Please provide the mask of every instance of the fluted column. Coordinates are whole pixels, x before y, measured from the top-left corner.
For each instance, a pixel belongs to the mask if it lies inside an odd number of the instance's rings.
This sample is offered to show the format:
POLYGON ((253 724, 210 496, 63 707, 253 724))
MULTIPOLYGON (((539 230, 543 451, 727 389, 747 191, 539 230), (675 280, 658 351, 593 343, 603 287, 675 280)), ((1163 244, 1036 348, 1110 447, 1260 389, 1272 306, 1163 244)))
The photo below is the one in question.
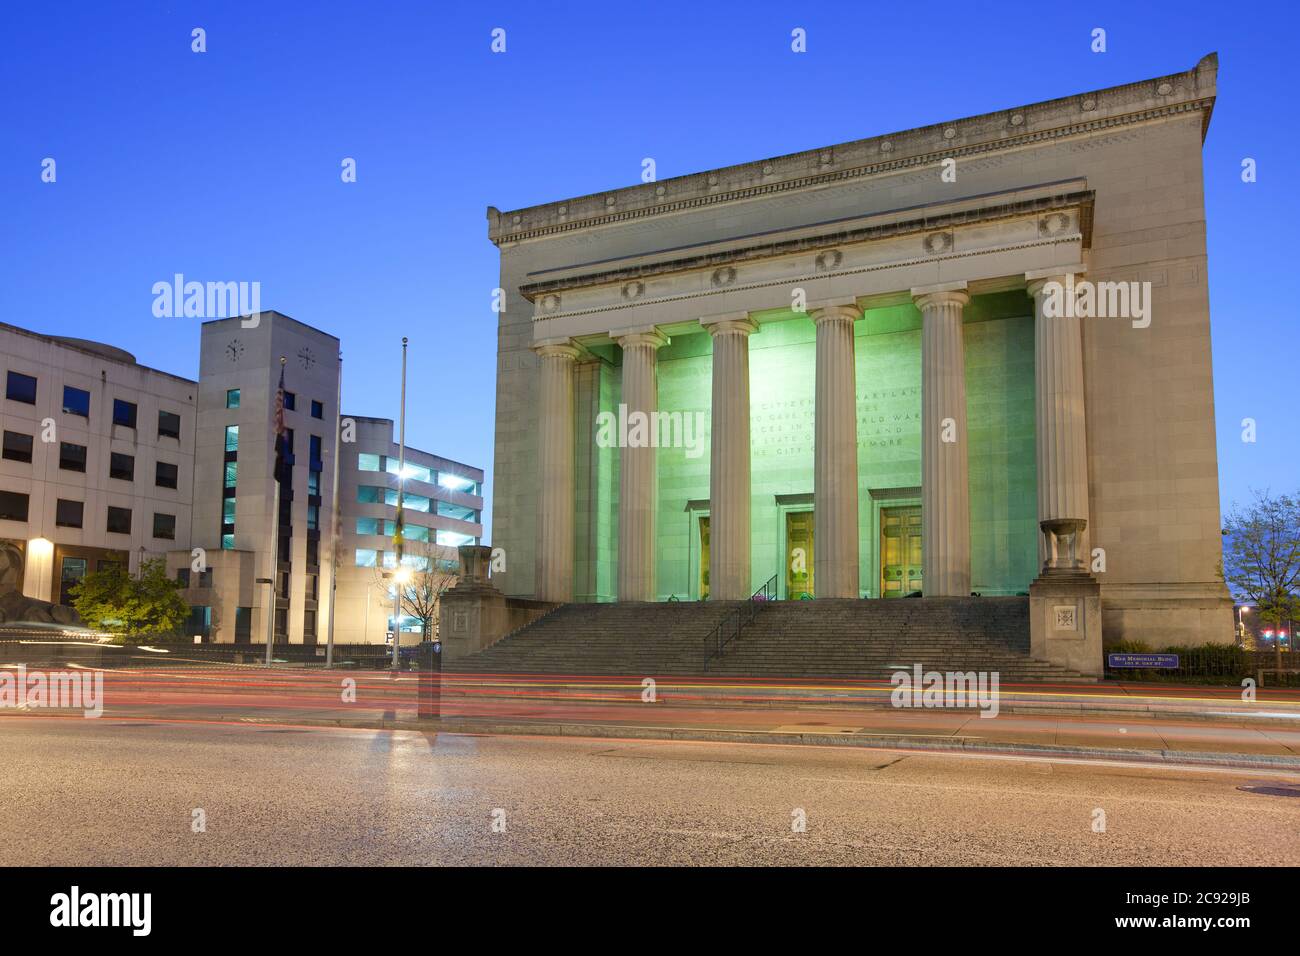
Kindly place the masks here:
POLYGON ((703 320, 713 339, 712 374, 710 499, 710 598, 717 600, 744 600, 751 594, 751 464, 749 364, 748 336, 758 328, 748 317, 734 317, 713 321, 703 320))
POLYGON ((1089 501, 1082 335, 1080 321, 1073 309, 1065 306, 1073 297, 1075 275, 1064 272, 1057 274, 1028 274, 1028 293, 1033 297, 1035 314, 1035 400, 1037 441, 1038 513, 1045 557, 1044 570, 1077 570, 1083 567, 1082 543, 1089 516, 1089 501))
POLYGON ((969 596, 971 587, 971 560, 967 421, 964 365, 963 308, 970 300, 963 283, 951 283, 943 286, 911 290, 922 317, 922 501, 923 593, 927 596, 969 596))
POLYGON ((625 441, 621 435, 618 567, 618 600, 623 601, 651 601, 655 599, 655 515, 657 483, 656 464, 657 439, 654 414, 657 410, 656 356, 658 348, 667 343, 668 338, 655 329, 618 334, 614 339, 623 349, 621 419, 628 421, 625 441))
POLYGON ((537 570, 536 592, 539 600, 566 602, 573 600, 574 524, 574 366, 580 350, 569 342, 543 343, 533 348, 540 358, 539 416, 539 442, 540 478, 536 564, 537 570))
POLYGON ((815 436, 814 459, 814 592, 818 598, 857 598, 859 594, 859 560, 857 430, 853 322, 863 314, 856 305, 837 305, 816 309, 812 314, 816 327, 815 436))

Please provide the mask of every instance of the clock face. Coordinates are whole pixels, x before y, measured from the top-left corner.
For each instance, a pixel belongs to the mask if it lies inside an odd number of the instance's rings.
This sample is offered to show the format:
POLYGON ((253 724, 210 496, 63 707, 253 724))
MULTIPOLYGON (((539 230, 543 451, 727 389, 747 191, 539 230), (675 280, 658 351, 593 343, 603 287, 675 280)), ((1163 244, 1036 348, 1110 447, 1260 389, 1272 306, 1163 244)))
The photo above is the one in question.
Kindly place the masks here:
POLYGON ((316 357, 312 350, 308 347, 303 347, 297 354, 299 361, 304 369, 311 369, 316 361, 316 357))
POLYGON ((237 362, 244 350, 244 346, 238 339, 234 339, 226 346, 226 353, 232 362, 237 362))

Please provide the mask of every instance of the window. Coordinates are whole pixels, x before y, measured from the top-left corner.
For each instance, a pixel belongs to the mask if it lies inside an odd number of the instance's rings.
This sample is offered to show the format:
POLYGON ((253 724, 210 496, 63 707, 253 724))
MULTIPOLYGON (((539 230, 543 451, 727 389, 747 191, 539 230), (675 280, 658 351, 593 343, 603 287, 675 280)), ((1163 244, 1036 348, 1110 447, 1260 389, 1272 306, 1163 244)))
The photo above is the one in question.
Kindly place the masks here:
POLYGON ((63 557, 61 563, 60 588, 60 604, 71 605, 71 589, 84 578, 87 572, 88 559, 73 557, 63 557))
MULTIPOLYGON (((427 497, 408 493, 403 495, 402 502, 404 510, 408 510, 426 513, 431 510, 431 500, 427 497)), ((397 501, 397 492, 393 489, 388 489, 385 502, 396 507, 397 501)))
POLYGON ((236 607, 234 635, 236 643, 250 643, 251 637, 252 607, 236 607))
POLYGON ((307 510, 307 530, 319 530, 319 506, 315 505, 308 505, 307 510))
POLYGON ((3 458, 9 460, 30 463, 32 459, 33 445, 33 436, 4 430, 3 435, 3 458))
POLYGON ((288 610, 284 608, 278 608, 275 612, 274 620, 275 620, 274 628, 275 636, 279 638, 287 636, 288 618, 288 610))
POLYGON ((187 633, 205 640, 210 636, 211 622, 211 606, 191 606, 190 615, 187 625, 187 633))
POLYGON ((305 598, 308 600, 318 600, 319 594, 319 575, 315 574, 306 575, 306 581, 305 598))
MULTIPOLYGON (((402 480, 416 480, 428 483, 433 481, 433 472, 427 467, 407 461, 401 472, 402 480)), ((398 459, 389 456, 386 463, 386 471, 392 474, 398 474, 400 463, 398 459)))
POLYGON ((414 542, 428 542, 430 529, 427 527, 412 525, 406 525, 404 529, 404 540, 414 542))
POLYGON ((236 509, 236 498, 231 497, 223 499, 223 524, 232 525, 235 523, 236 509))
POLYGON ((84 503, 80 501, 61 499, 56 500, 56 526, 75 528, 83 527, 84 503))
POLYGON ((473 536, 450 531, 438 530, 436 534, 436 545, 454 547, 463 545, 472 544, 475 540, 473 536))
POLYGON ((358 470, 363 471, 377 472, 381 470, 380 456, 376 454, 362 453, 358 455, 358 470))
POLYGON ((319 469, 322 451, 322 440, 320 436, 312 435, 309 438, 309 457, 312 467, 319 469))
POLYGON ((378 520, 377 518, 358 517, 356 520, 356 533, 360 535, 372 535, 381 533, 378 520))
POLYGON ((304 638, 305 642, 309 638, 314 638, 316 635, 316 611, 311 609, 304 610, 304 638))
POLYGON ((240 407, 240 389, 235 388, 227 390, 226 397, 226 407, 229 409, 236 409, 240 407))
POLYGON ((134 474, 134 456, 118 453, 110 453, 110 464, 109 477, 113 479, 132 481, 134 474))
POLYGON ((296 410, 296 397, 295 393, 286 390, 283 394, 283 407, 287 410, 296 410))
POLYGON ((226 427, 225 432, 225 450, 228 452, 234 452, 238 450, 239 431, 239 425, 231 425, 226 427))
POLYGON ((357 499, 358 503, 379 503, 381 500, 381 494, 384 489, 373 486, 363 485, 359 485, 358 490, 357 499))
POLYGON ((238 462, 227 462, 224 466, 224 488, 228 489, 235 488, 237 483, 238 462))
POLYGON ((308 487, 307 491, 309 496, 313 495, 320 496, 320 470, 311 470, 308 474, 308 487))
POLYGON ((86 446, 65 442, 60 442, 60 469, 84 473, 86 469, 87 450, 86 446))
POLYGON ((175 515, 159 513, 154 513, 153 518, 153 537, 159 539, 175 540, 175 533, 176 519, 175 515))
POLYGON ((181 423, 180 416, 174 413, 160 410, 159 412, 158 433, 159 437, 171 437, 179 440, 180 436, 181 423))
POLYGON ((37 378, 10 370, 7 376, 7 382, 6 399, 21 402, 32 405, 36 405, 37 383, 37 378))
POLYGON ((160 461, 156 463, 156 486, 161 487, 175 489, 178 487, 178 465, 160 461))
POLYGON ((62 412, 88 418, 90 409, 90 395, 88 391, 65 385, 63 392, 62 412))
POLYGON ((234 548, 234 534, 223 534, 221 537, 221 548, 225 550, 229 550, 234 548))
POLYGON ((6 520, 26 522, 28 520, 29 500, 29 495, 14 492, 0 491, 0 520, 6 520))
POLYGON ((377 549, 356 549, 355 558, 355 563, 357 567, 375 567, 377 560, 377 549))
POLYGON ((476 510, 463 506, 439 500, 437 503, 437 515, 448 517, 466 521, 477 522, 479 517, 476 510))
POLYGON ((451 490, 458 491, 472 491, 476 484, 472 479, 465 478, 457 475, 445 472, 440 472, 438 476, 438 484, 451 490))
POLYGON ((182 568, 177 570, 177 580, 182 588, 188 588, 190 585, 190 568, 182 568))
POLYGON ((106 530, 110 533, 131 534, 132 509, 109 506, 107 510, 107 517, 106 530))
POLYGON ((113 424, 136 429, 138 408, 136 404, 119 399, 114 399, 113 408, 113 424))
POLYGON ((317 419, 323 419, 323 403, 316 400, 312 400, 310 408, 311 417, 317 419))

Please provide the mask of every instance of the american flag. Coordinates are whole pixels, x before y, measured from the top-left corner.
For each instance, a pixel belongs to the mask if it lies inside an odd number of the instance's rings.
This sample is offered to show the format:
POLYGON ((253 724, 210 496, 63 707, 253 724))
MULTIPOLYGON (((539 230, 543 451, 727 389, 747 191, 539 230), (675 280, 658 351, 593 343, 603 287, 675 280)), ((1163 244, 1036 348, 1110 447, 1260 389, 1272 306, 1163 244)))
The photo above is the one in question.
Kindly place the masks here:
POLYGON ((276 455, 274 476, 276 481, 282 485, 286 484, 288 465, 288 452, 286 447, 287 433, 284 416, 284 366, 282 362, 279 381, 274 404, 274 427, 276 455))

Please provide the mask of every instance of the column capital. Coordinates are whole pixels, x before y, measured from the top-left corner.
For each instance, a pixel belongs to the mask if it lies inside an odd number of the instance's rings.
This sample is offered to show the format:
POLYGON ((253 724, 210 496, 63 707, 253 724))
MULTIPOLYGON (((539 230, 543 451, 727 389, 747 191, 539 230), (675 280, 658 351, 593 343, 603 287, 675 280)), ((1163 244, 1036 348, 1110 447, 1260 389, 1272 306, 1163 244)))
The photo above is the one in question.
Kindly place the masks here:
POLYGON ((819 326, 824 322, 833 321, 848 321, 852 322, 862 318, 863 310, 853 298, 844 300, 825 300, 809 304, 808 312, 815 324, 819 326))
POLYGON ((758 324, 752 319, 747 312, 736 312, 705 316, 699 319, 700 324, 715 338, 720 335, 731 333, 738 333, 747 336, 758 330, 758 324))
POLYGON ((570 339, 564 338, 542 340, 534 343, 530 348, 541 358, 553 357, 567 358, 575 361, 582 353, 582 349, 570 339))
POLYGON ((957 281, 921 287, 914 287, 910 291, 914 303, 918 308, 923 310, 929 306, 951 303, 964 306, 970 302, 967 283, 963 281, 957 281))
POLYGON ((1049 283, 1055 282, 1064 286, 1074 281, 1086 273, 1086 266, 1082 263, 1072 265, 1035 270, 1025 273, 1025 278, 1027 286, 1026 291, 1029 296, 1035 296, 1049 283))
POLYGON ((621 347, 625 349, 635 346, 648 345, 657 349, 669 343, 669 337, 653 326, 619 330, 609 332, 612 340, 621 347))

